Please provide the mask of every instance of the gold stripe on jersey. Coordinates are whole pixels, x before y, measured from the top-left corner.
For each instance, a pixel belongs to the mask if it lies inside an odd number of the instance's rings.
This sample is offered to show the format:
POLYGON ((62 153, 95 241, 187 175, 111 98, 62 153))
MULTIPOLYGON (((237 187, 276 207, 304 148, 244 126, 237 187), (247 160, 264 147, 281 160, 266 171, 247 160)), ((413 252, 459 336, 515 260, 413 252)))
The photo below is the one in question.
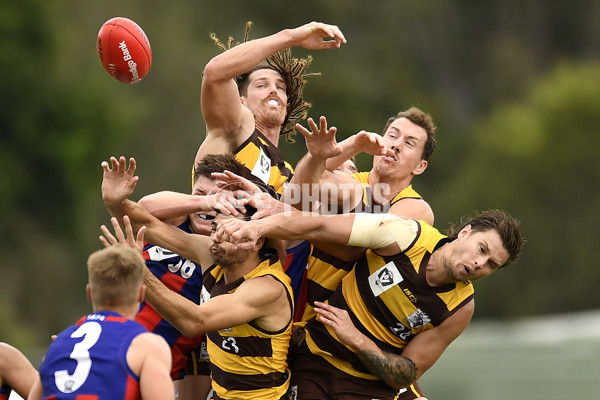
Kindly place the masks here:
MULTIPOLYGON (((341 281, 350 271, 354 265, 354 261, 344 261, 313 246, 307 264, 307 301, 301 321, 295 325, 301 326, 314 317, 315 313, 312 305, 315 300, 320 301, 324 301, 329 298, 341 281)), ((363 185, 363 194, 362 207, 357 207, 358 210, 366 212, 373 212, 378 210, 378 204, 373 204, 373 197, 368 184, 368 179, 370 172, 362 172, 351 175, 363 185)), ((420 199, 422 198, 410 185, 397 194, 389 205, 384 208, 388 208, 396 202, 405 198, 416 198, 420 199)), ((356 209, 350 212, 357 211, 356 209)))
POLYGON ((307 292, 306 303, 301 321, 295 325, 302 326, 315 316, 313 305, 315 301, 323 301, 329 298, 342 280, 354 266, 355 261, 344 261, 330 254, 311 244, 311 251, 307 263, 307 292))
POLYGON ((273 144, 259 131, 255 130, 250 137, 233 152, 237 160, 243 164, 246 169, 244 176, 265 189, 270 188, 269 193, 275 197, 280 198, 287 184, 291 179, 293 175, 293 168, 289 163, 285 162, 281 151, 273 144))
MULTIPOLYGON (((340 287, 329 300, 331 305, 347 310, 355 326, 364 334, 372 340, 384 351, 400 354, 408 342, 417 334, 440 324, 472 299, 474 291, 471 282, 461 282, 433 287, 426 282, 426 266, 433 251, 438 247, 446 243, 447 239, 434 228, 419 220, 419 229, 414 243, 404 252, 388 257, 382 257, 369 250, 358 260, 353 271, 344 278, 340 287)), ((323 324, 314 319, 306 324, 307 343, 312 353, 320 356, 339 369, 351 375, 367 379, 378 379, 365 368, 352 351, 342 344, 332 330, 325 329, 323 324)))
MULTIPOLYGON (((366 206, 370 200, 371 193, 366 190, 369 188, 369 180, 370 172, 359 172, 352 174, 352 177, 359 181, 363 186, 363 204, 366 206)), ((397 202, 405 198, 422 199, 422 196, 415 191, 412 187, 412 185, 409 185, 398 193, 389 203, 390 206, 394 205, 397 202)))
POLYGON ((270 398, 277 399, 285 394, 289 386, 290 375, 287 363, 288 349, 292 331, 293 299, 290 279, 284 272, 279 261, 273 259, 264 261, 249 273, 239 280, 223 286, 223 272, 221 267, 216 265, 207 270, 203 276, 205 289, 210 293, 211 297, 234 292, 244 280, 264 276, 271 276, 285 286, 290 308, 290 320, 285 328, 277 332, 265 331, 251 322, 207 334, 207 348, 210 358, 213 386, 219 397, 225 399, 263 399, 270 398))

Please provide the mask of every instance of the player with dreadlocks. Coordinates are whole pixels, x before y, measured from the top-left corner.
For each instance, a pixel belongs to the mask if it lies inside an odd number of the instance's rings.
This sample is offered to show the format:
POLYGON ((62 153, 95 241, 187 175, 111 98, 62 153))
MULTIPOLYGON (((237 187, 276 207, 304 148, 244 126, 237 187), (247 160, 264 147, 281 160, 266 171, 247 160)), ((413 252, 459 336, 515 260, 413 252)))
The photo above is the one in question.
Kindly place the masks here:
POLYGON ((311 58, 303 59, 292 58, 290 48, 297 46, 313 50, 337 48, 346 41, 341 31, 334 25, 312 22, 294 29, 287 29, 263 38, 248 40, 248 34, 251 24, 247 24, 244 42, 236 45, 231 37, 225 45, 213 34, 212 39, 224 52, 210 60, 203 72, 201 99, 202 112, 206 125, 206 136, 196 155, 196 162, 207 154, 232 152, 247 169, 245 176, 275 197, 280 197, 283 192, 284 184, 291 179, 292 169, 284 160, 281 152, 278 148, 279 136, 285 134, 290 142, 295 123, 304 118, 310 105, 302 99, 302 92, 311 58))

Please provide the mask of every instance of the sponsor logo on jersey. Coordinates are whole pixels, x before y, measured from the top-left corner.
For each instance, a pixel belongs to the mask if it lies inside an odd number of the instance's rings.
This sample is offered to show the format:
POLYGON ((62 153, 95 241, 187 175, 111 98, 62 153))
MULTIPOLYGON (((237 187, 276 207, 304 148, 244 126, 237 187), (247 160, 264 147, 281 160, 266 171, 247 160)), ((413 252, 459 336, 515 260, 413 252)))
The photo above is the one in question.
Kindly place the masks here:
POLYGON ((402 288, 403 291, 407 297, 412 303, 416 303, 417 301, 417 300, 416 296, 412 294, 412 293, 409 289, 405 288, 402 288))
POLYGON ((373 294, 377 297, 386 291, 402 282, 403 278, 395 265, 393 261, 388 263, 373 273, 368 277, 369 285, 373 294))
POLYGON ((162 260, 178 257, 179 255, 167 249, 163 248, 159 246, 153 246, 149 248, 148 247, 147 252, 148 256, 151 261, 164 261, 162 260))

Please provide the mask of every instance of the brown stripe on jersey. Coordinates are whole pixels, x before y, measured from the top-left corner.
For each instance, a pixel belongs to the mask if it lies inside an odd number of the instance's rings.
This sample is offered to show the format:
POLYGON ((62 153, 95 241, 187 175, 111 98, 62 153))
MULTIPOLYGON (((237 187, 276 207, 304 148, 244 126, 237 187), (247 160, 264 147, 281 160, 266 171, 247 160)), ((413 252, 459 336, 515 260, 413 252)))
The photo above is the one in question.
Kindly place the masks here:
POLYGON ((226 372, 211 363, 211 378, 219 385, 229 390, 249 391, 267 388, 273 388, 282 386, 287 381, 288 373, 275 372, 264 374, 243 375, 226 372))
MULTIPOLYGON (((358 261, 355 269, 356 279, 356 283, 360 295, 366 307, 376 320, 386 327, 394 327, 401 323, 390 311, 389 313, 387 307, 379 298, 374 296, 370 288, 368 278, 370 273, 367 259, 365 254, 358 261)), ((403 257, 409 262, 408 258, 401 253, 400 257, 393 257, 397 260, 402 257, 403 257)))
POLYGON ((202 279, 203 285, 210 293, 210 291, 216 282, 215 278, 211 273, 211 271, 218 265, 214 264, 208 268, 202 275, 202 279))
POLYGON ((380 339, 376 337, 360 322, 356 316, 351 310, 344 297, 340 286, 329 299, 328 303, 338 308, 342 309, 347 310, 353 324, 359 331, 373 341, 378 347, 384 351, 397 354, 399 350, 398 348, 380 340, 380 339))
POLYGON ((289 169, 285 163, 281 150, 267 139, 257 128, 248 138, 232 152, 244 166, 243 176, 259 186, 262 191, 266 192, 275 198, 279 199, 281 194, 277 193, 278 188, 282 192, 283 182, 289 182, 293 176, 293 172, 289 169), (268 186, 262 180, 251 174, 253 165, 257 160, 250 161, 239 159, 238 154, 248 146, 253 146, 256 148, 262 148, 263 152, 268 156, 271 162, 270 168, 277 168, 280 179, 274 183, 270 177, 268 186), (253 163, 248 166, 247 163, 253 163))
POLYGON ((474 298, 474 294, 471 294, 460 303, 455 308, 451 310, 447 310, 442 316, 442 320, 444 320, 448 318, 474 298))
POLYGON ((322 250, 315 246, 314 245, 311 254, 311 256, 328 264, 332 266, 337 269, 343 270, 348 272, 351 271, 354 265, 354 261, 346 261, 336 257, 322 250))
POLYGON ((227 294, 231 291, 235 289, 239 286, 246 280, 242 277, 232 282, 225 284, 224 281, 224 274, 219 281, 212 287, 210 291, 211 293, 211 297, 215 297, 220 295, 227 294))
POLYGON ((330 353, 335 358, 348 363, 356 370, 362 372, 372 374, 360 361, 356 356, 355 353, 331 336, 323 324, 315 319, 312 319, 305 327, 318 348, 325 352, 330 353))
POLYGON ((223 351, 232 354, 242 357, 273 357, 273 350, 271 342, 271 338, 262 338, 253 336, 247 337, 222 336, 217 332, 208 332, 207 335, 209 339, 223 351))
MULTIPOLYGON (((365 373, 371 374, 371 372, 363 365, 354 352, 350 350, 329 333, 324 324, 314 318, 307 323, 305 328, 309 333, 311 338, 319 348, 336 358, 349 363, 355 370, 365 373)), ((383 351, 396 354, 400 354, 401 350, 386 343, 376 338, 360 323, 343 298, 342 291, 338 289, 329 300, 329 304, 342 309, 347 310, 353 324, 358 330, 370 339, 383 351)))
POLYGON ((312 280, 308 279, 306 284, 307 286, 307 296, 306 303, 312 306, 314 305, 314 301, 323 301, 327 299, 332 295, 333 291, 325 288, 312 280))

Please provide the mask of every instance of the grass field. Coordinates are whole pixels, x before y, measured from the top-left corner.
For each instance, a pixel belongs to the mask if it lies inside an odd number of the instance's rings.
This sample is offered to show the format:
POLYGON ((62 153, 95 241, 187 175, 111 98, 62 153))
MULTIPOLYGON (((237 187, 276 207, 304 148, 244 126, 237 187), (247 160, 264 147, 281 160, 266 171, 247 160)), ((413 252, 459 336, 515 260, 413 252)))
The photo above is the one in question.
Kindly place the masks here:
POLYGON ((491 322, 473 323, 450 347, 432 369, 425 374, 420 383, 429 400, 513 400, 530 399, 561 400, 571 398, 600 399, 599 379, 600 375, 600 312, 591 312, 547 318, 535 318, 507 323, 491 322))

